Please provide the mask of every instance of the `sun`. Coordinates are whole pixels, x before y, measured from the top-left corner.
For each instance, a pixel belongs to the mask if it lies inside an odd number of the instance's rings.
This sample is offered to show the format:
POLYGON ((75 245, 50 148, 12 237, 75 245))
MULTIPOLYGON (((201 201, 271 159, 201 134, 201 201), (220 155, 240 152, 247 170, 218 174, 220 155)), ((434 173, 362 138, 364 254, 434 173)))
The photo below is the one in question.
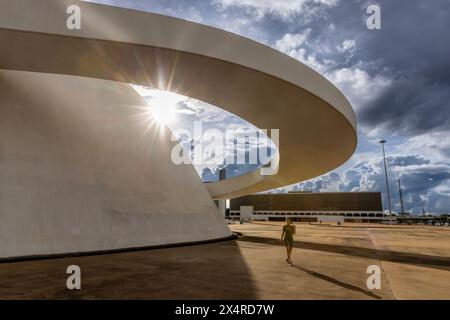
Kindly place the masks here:
POLYGON ((180 102, 187 101, 189 98, 185 96, 168 91, 147 87, 135 85, 131 85, 134 90, 142 97, 144 98, 147 104, 145 114, 150 117, 157 122, 168 125, 177 120, 177 115, 179 112, 178 107, 177 107, 180 102))
POLYGON ((177 104, 185 99, 184 97, 167 91, 159 90, 153 90, 151 94, 151 98, 149 101, 150 110, 152 114, 154 114, 157 119, 165 124, 168 124, 175 121, 177 117, 177 104))

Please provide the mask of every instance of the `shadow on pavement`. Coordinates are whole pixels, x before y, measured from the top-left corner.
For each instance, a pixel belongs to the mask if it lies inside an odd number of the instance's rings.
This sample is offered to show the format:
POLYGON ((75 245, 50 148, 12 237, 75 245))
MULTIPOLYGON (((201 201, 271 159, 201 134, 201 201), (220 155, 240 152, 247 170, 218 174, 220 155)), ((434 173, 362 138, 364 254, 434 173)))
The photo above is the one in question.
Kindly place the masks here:
POLYGON ((375 294, 368 290, 363 289, 347 283, 341 281, 326 275, 322 274, 294 264, 293 266, 297 269, 307 273, 315 277, 334 284, 344 288, 347 289, 354 291, 359 292, 376 299, 381 299, 381 297, 375 294))
MULTIPOLYGON (((301 241, 294 241, 294 247, 303 249, 327 252, 371 259, 378 260, 422 266, 444 270, 450 270, 450 258, 447 257, 435 256, 403 252, 399 252, 387 250, 381 250, 369 248, 346 246, 341 245, 317 243, 301 241)), ((281 245, 278 239, 260 237, 250 236, 245 236, 238 241, 261 243, 276 245, 281 245)))
POLYGON ((255 285, 247 264, 236 241, 228 241, 220 243, 161 249, 68 258, 28 261, 0 265, 0 299, 184 299, 217 299, 232 300, 237 299, 250 300, 257 299, 255 285), (78 265, 81 269, 82 290, 71 290, 66 289, 66 268, 70 265, 78 265))

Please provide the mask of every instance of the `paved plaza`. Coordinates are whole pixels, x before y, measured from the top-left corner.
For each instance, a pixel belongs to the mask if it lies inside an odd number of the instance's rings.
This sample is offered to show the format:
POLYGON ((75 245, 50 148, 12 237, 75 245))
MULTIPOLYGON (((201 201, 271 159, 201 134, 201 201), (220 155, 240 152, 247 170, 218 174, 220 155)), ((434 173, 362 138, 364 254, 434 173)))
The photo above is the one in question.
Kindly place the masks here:
POLYGON ((0 299, 7 299, 450 299, 450 228, 443 227, 347 224, 341 226, 298 224, 293 258, 294 266, 289 266, 285 260, 285 250, 279 241, 281 224, 276 222, 262 222, 230 225, 231 229, 242 234, 240 239, 199 245, 91 256, 6 263, 0 264, 0 299), (77 265, 81 268, 82 280, 82 289, 69 291, 66 287, 66 268, 70 265, 77 265), (381 267, 381 290, 367 290, 367 269, 371 264, 381 267))

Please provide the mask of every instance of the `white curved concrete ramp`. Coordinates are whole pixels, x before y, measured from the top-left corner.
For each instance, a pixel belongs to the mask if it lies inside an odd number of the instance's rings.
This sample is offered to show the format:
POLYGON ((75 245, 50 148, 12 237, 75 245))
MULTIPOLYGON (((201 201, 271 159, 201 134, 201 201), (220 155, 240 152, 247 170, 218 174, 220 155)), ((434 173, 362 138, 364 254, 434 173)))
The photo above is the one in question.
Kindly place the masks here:
POLYGON ((228 111, 248 121, 260 129, 280 129, 280 137, 278 171, 273 175, 261 175, 259 170, 243 176, 209 184, 207 188, 214 199, 226 199, 277 188, 325 174, 346 162, 353 153, 357 144, 357 130, 356 117, 351 105, 340 91, 331 83, 319 74, 298 61, 278 51, 246 38, 215 28, 166 16, 71 0, 0 0, 0 42, 9 44, 0 52, 0 69, 28 71, 72 75, 131 83, 167 90, 204 101, 228 111), (66 27, 67 7, 74 4, 79 5, 82 14, 81 29, 72 30, 66 27))
POLYGON ((228 237, 231 233, 192 166, 177 166, 168 161, 173 146, 168 129, 152 121, 144 102, 129 85, 116 82, 60 75, 0 70, 0 258, 79 252, 85 252, 189 242, 228 237))

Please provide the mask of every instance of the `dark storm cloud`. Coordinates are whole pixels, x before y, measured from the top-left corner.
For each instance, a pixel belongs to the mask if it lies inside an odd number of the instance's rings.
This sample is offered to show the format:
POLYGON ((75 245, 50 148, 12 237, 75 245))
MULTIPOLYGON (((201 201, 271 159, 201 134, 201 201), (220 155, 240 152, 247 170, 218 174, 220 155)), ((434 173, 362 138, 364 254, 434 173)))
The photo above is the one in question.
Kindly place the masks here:
POLYGON ((423 194, 432 189, 440 185, 444 182, 450 179, 450 173, 448 172, 428 173, 430 172, 409 172, 401 175, 401 181, 406 194, 410 193, 415 194, 423 194))
POLYGON ((381 1, 382 15, 382 29, 378 31, 367 31, 358 38, 360 43, 358 58, 364 61, 374 61, 381 60, 389 75, 393 80, 391 86, 375 99, 361 109, 359 119, 362 125, 371 128, 381 127, 389 132, 400 133, 407 135, 413 135, 425 133, 431 130, 441 130, 450 128, 450 40, 449 32, 450 28, 450 1, 445 0, 423 1, 415 0, 413 1, 381 1))
POLYGON ((282 38, 286 33, 301 34, 310 29, 310 36, 301 46, 305 51, 305 55, 315 57, 319 63, 333 62, 331 66, 324 69, 331 80, 333 72, 345 68, 358 68, 373 76, 380 75, 392 82, 372 99, 366 99, 362 105, 357 108, 360 125, 367 130, 380 129, 385 133, 399 133, 408 137, 436 130, 448 130, 450 126, 450 1, 446 0, 425 1, 421 0, 386 0, 376 1, 354 0, 340 0, 337 5, 319 15, 315 15, 313 19, 306 19, 305 14, 300 12, 285 21, 270 15, 258 23, 263 30, 271 29, 272 33, 265 37, 273 43, 282 38), (376 3, 381 4, 382 30, 367 30, 366 23, 367 15, 365 11, 368 5, 376 3), (337 50, 345 40, 355 41, 354 51, 337 50))
POLYGON ((449 130, 450 123, 450 1, 446 0, 423 1, 419 0, 393 0, 370 1, 357 0, 353 1, 342 0, 328 12, 305 24, 299 15, 299 22, 293 26, 284 25, 284 29, 292 33, 302 33, 307 28, 311 29, 311 34, 307 44, 302 45, 308 55, 312 54, 321 62, 328 60, 334 61, 334 65, 326 71, 328 75, 332 75, 333 71, 345 68, 358 68, 365 71, 371 76, 381 75, 386 79, 391 79, 390 85, 373 99, 369 99, 362 105, 357 107, 359 122, 366 129, 381 129, 386 133, 400 133, 408 137, 436 130, 449 130), (381 5, 382 30, 368 30, 365 24, 368 16, 365 11, 368 5, 377 3, 381 5), (348 52, 335 50, 345 40, 355 40, 355 52, 348 52))
POLYGON ((392 85, 388 88, 378 97, 362 108, 359 114, 359 119, 361 123, 371 129, 375 128, 382 129, 389 132, 400 133, 407 136, 426 133, 432 130, 448 130, 450 127, 450 84, 436 82, 432 82, 432 79, 414 75, 406 78, 400 78, 393 81, 392 85))

